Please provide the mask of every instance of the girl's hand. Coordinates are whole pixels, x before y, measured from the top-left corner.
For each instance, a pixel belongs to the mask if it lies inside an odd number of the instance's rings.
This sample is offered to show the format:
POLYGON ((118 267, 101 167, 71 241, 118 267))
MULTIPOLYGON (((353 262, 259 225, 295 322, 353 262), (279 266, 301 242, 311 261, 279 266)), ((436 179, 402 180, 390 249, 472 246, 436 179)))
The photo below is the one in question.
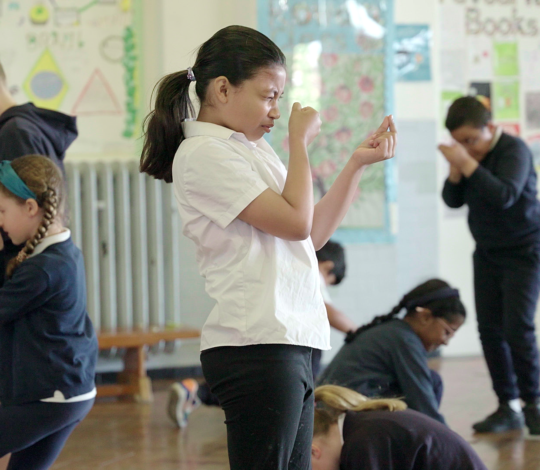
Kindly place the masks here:
POLYGON ((289 128, 289 138, 292 142, 295 139, 299 139, 307 146, 311 143, 320 132, 321 122, 318 111, 310 107, 302 107, 300 103, 296 102, 293 104, 288 126, 289 128))
POLYGON ((397 142, 397 131, 392 116, 386 116, 381 125, 374 134, 359 145, 354 152, 351 158, 357 161, 359 166, 363 166, 368 165, 389 159, 394 157, 395 153, 395 149, 397 142))

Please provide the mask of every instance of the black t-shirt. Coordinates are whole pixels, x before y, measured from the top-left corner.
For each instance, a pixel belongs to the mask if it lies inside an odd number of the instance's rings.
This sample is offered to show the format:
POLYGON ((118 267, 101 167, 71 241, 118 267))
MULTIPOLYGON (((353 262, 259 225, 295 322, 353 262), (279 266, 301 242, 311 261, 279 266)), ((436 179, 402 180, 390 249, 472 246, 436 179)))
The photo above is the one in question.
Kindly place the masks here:
POLYGON ((460 436, 441 423, 413 410, 391 412, 385 411, 348 412, 344 421, 343 434, 344 444, 342 448, 340 470, 488 470, 470 445, 460 436))

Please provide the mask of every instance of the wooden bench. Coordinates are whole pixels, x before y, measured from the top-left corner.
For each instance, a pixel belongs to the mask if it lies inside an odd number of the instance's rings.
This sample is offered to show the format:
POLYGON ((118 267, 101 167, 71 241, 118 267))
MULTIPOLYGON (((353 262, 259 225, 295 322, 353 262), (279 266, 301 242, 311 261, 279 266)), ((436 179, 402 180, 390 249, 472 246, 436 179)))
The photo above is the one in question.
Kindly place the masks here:
POLYGON ((127 349, 123 359, 124 367, 123 371, 118 374, 118 379, 116 384, 97 386, 97 397, 120 396, 131 396, 138 401, 147 403, 153 400, 151 381, 146 372, 145 355, 145 346, 151 346, 163 341, 170 341, 181 339, 196 338, 200 337, 200 330, 187 328, 165 328, 161 329, 104 331, 98 332, 99 349, 103 350, 115 347, 127 349))

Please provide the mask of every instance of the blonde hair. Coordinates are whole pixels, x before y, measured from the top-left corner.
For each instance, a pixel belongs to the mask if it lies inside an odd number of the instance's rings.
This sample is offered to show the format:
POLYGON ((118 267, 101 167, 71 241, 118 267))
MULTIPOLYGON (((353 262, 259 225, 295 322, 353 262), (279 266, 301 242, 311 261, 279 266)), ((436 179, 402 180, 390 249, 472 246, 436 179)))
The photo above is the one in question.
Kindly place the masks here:
MULTIPOLYGON (((28 187, 36 196, 37 205, 44 210, 43 218, 34 235, 28 240, 23 248, 16 257, 9 262, 6 269, 6 278, 11 278, 15 269, 30 255, 34 252, 35 248, 47 234, 50 225, 55 221, 63 221, 65 190, 64 182, 62 173, 58 166, 48 158, 40 155, 31 155, 17 158, 12 161, 12 168, 28 187)), ((0 190, 4 195, 16 199, 20 204, 24 204, 25 200, 11 193, 5 186, 0 183, 0 190)))
POLYGON ((408 407, 404 402, 398 399, 370 399, 353 390, 344 387, 333 385, 323 385, 315 389, 315 398, 314 429, 313 436, 327 435, 331 426, 337 423, 339 417, 343 412, 350 411, 363 411, 380 410, 399 411, 404 410, 408 407))

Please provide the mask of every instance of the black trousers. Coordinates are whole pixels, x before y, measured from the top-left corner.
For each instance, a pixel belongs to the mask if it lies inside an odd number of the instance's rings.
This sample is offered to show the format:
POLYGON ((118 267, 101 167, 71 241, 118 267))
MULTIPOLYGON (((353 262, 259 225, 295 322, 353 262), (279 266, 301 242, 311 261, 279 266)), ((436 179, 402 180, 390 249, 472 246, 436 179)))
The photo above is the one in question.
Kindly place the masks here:
POLYGON ((314 397, 311 364, 311 348, 298 346, 274 344, 265 344, 240 347, 222 347, 206 350, 201 353, 201 360, 204 376, 225 412, 229 458, 231 470, 275 470, 296 469, 309 470, 311 466, 311 445, 313 430, 314 397))
POLYGON ((12 453, 7 470, 45 470, 51 467, 63 448, 66 441, 73 430, 84 418, 93 406, 94 399, 72 403, 56 403, 34 402, 28 404, 0 407, 0 457, 12 453))
POLYGON ((540 247, 535 244, 509 249, 487 250, 477 248, 474 254, 474 279, 476 308, 479 333, 487 365, 492 379, 493 389, 501 402, 520 397, 526 401, 532 401, 539 396, 539 380, 540 372, 534 320, 540 288, 540 247))

